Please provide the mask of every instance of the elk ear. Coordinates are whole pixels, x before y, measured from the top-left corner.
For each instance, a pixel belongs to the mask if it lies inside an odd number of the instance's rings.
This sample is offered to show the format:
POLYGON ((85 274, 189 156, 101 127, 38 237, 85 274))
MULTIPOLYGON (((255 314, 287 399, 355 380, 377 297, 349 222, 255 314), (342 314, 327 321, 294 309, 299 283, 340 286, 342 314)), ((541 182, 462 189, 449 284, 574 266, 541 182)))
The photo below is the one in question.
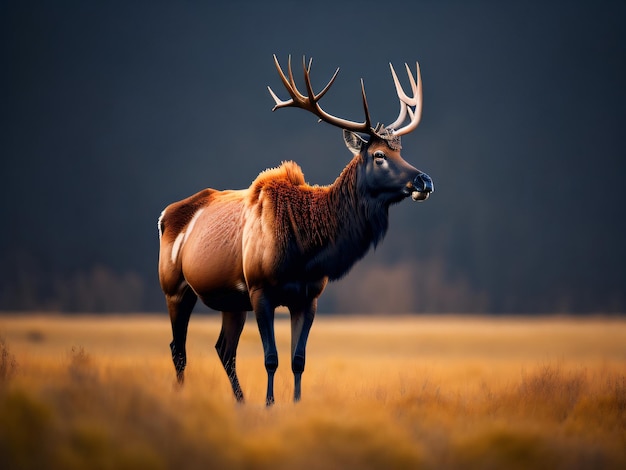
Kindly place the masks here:
POLYGON ((367 141, 355 133, 344 129, 343 134, 344 141, 349 150, 355 155, 360 154, 363 147, 367 142, 367 141))

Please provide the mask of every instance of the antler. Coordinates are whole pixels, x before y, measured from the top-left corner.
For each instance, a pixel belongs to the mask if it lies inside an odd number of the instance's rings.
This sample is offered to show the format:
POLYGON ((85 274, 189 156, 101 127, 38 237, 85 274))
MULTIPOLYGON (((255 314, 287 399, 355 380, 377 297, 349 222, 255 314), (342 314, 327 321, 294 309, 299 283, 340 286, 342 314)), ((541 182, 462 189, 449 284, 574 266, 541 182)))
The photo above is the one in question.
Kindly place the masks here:
POLYGON ((320 121, 324 121, 335 126, 352 131, 371 134, 373 132, 364 87, 363 80, 361 80, 361 87, 363 104, 365 115, 365 121, 361 123, 351 121, 334 116, 324 111, 320 106, 318 102, 329 89, 338 75, 339 69, 338 67, 328 83, 319 94, 314 94, 310 80, 311 58, 307 67, 304 56, 303 58, 304 77, 307 94, 306 96, 299 92, 294 81, 291 65, 291 56, 289 56, 288 63, 288 72, 289 78, 286 77, 275 55, 274 56, 274 62, 280 77, 291 98, 286 101, 280 100, 268 85, 268 89, 276 103, 272 111, 284 107, 295 107, 304 109, 311 112, 317 116, 320 121))
POLYGON ((361 123, 347 120, 332 115, 324 111, 320 106, 318 102, 333 84, 339 72, 339 67, 335 72, 325 87, 317 95, 313 91, 310 78, 310 71, 313 59, 309 59, 308 67, 303 56, 303 63, 304 77, 307 95, 303 95, 297 88, 293 75, 291 65, 291 55, 288 59, 288 79, 285 75, 275 55, 273 55, 275 65, 281 79, 291 98, 285 101, 279 99, 272 89, 268 86, 269 91, 276 103, 272 111, 285 107, 297 107, 311 112, 317 116, 320 120, 347 130, 374 135, 384 138, 399 137, 413 131, 420 122, 422 110, 422 100, 421 77, 419 65, 417 62, 417 82, 413 77, 409 66, 405 63, 412 91, 413 97, 408 97, 402 88, 391 62, 390 68, 400 103, 400 110, 398 118, 388 126, 379 125, 375 128, 372 127, 365 93, 363 80, 361 78, 361 87, 365 121, 361 123), (403 127, 396 129, 396 127, 402 125, 406 119, 408 113, 411 121, 403 127))
POLYGON ((397 120, 390 124, 387 128, 392 129, 392 133, 397 136, 402 136, 414 130, 418 125, 420 121, 422 112, 422 97, 421 76, 419 64, 416 61, 417 79, 417 83, 414 79, 407 63, 405 65, 411 86, 413 97, 408 97, 404 92, 391 63, 389 64, 396 89, 400 102, 400 112, 397 120), (410 115, 410 121, 406 126, 396 129, 396 127, 401 125, 405 121, 407 113, 410 115))

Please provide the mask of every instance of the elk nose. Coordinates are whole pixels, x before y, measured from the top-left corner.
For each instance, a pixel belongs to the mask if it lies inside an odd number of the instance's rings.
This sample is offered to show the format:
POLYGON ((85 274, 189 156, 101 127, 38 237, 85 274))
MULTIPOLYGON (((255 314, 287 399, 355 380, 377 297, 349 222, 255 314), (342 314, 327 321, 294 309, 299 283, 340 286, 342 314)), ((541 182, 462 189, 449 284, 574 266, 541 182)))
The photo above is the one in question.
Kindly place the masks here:
POLYGON ((413 182, 414 186, 418 192, 427 193, 432 193, 434 190, 434 185, 432 179, 425 173, 420 172, 415 178, 413 182))

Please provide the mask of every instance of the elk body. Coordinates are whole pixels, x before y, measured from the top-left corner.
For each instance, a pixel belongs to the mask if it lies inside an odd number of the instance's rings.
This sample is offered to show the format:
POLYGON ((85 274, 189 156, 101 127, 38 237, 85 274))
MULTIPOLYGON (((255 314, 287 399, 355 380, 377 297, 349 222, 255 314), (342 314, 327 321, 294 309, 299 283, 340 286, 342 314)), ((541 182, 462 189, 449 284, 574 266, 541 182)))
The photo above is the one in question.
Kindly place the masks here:
POLYGON ((343 129, 345 143, 354 156, 332 185, 320 187, 307 185, 299 165, 289 161, 276 168, 263 171, 247 189, 221 191, 206 189, 188 198, 168 206, 159 217, 160 252, 159 261, 160 284, 165 295, 172 326, 173 339, 170 346, 178 381, 183 382, 186 363, 186 335, 191 312, 198 298, 209 307, 222 312, 222 328, 215 347, 229 379, 236 399, 243 402, 244 397, 236 372, 236 351, 248 311, 254 310, 264 350, 264 362, 268 377, 266 405, 274 403, 273 382, 278 360, 274 331, 274 311, 277 306, 287 306, 291 317, 291 365, 294 376, 294 401, 301 397, 301 377, 305 367, 306 344, 316 311, 317 301, 328 281, 339 279, 360 259, 383 238, 388 228, 388 207, 410 196, 415 200, 426 200, 434 188, 429 177, 406 162, 400 155, 400 136, 417 128, 421 114, 421 80, 418 65, 416 83, 407 65, 413 96, 405 95, 392 66, 391 71, 400 102, 400 114, 394 124, 371 126, 365 93, 361 82, 365 122, 352 122, 328 114, 317 103, 335 81, 338 69, 321 93, 314 94, 310 80, 310 64, 303 63, 306 95, 299 92, 294 81, 290 60, 286 77, 274 55, 276 69, 291 98, 283 102, 269 89, 276 102, 275 108, 298 107, 314 113, 319 119, 343 129))

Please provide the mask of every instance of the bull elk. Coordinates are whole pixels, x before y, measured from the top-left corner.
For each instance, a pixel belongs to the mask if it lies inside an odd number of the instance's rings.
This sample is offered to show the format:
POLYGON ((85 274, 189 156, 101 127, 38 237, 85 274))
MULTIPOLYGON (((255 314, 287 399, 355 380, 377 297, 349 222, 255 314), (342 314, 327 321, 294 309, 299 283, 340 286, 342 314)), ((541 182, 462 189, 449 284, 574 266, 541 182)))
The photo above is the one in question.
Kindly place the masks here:
POLYGON ((262 171, 246 190, 221 190, 207 189, 166 207, 158 221, 160 242, 159 277, 171 320, 173 338, 170 347, 178 382, 183 384, 186 361, 186 341, 189 319, 198 297, 210 308, 222 312, 222 324, 216 349, 230 382, 236 400, 242 402, 244 397, 236 372, 236 351, 248 311, 254 311, 264 350, 264 364, 268 375, 266 405, 274 403, 273 382, 278 360, 274 329, 275 307, 287 306, 291 319, 291 365, 294 376, 294 402, 301 398, 301 377, 305 367, 306 344, 315 315, 318 299, 328 282, 342 278, 369 249, 379 243, 387 231, 389 206, 410 196, 417 201, 426 200, 434 188, 430 177, 407 163, 400 155, 400 138, 417 127, 421 117, 422 99, 420 68, 417 63, 417 81, 405 63, 413 96, 405 94, 391 63, 391 72, 400 103, 399 117, 392 124, 372 126, 362 79, 361 88, 365 122, 354 122, 331 115, 320 107, 319 101, 335 82, 339 68, 319 94, 314 93, 310 78, 311 62, 303 61, 306 95, 299 91, 294 80, 290 57, 286 76, 275 55, 275 67, 291 99, 282 100, 268 87, 275 104, 273 110, 289 107, 301 108, 314 114, 320 120, 342 129, 345 143, 354 156, 334 182, 328 186, 311 186, 306 183, 300 167, 292 161, 283 162, 279 167, 262 171))

